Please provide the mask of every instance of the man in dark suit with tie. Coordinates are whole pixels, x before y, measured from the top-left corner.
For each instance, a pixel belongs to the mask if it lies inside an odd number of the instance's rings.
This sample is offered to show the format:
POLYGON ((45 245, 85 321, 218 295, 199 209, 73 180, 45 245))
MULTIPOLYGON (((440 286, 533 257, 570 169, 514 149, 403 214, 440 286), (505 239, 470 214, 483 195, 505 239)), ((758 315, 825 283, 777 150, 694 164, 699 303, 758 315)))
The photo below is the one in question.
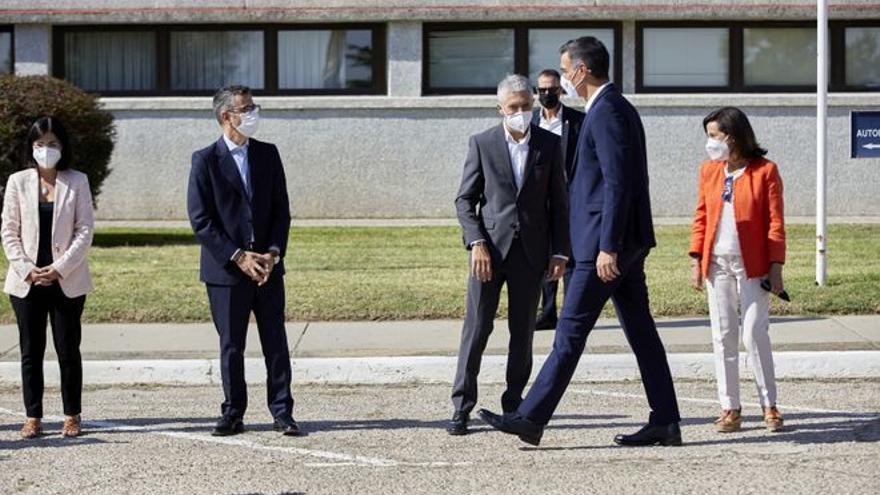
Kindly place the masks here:
MULTIPOLYGON (((572 173, 578 137, 585 113, 562 104, 560 97, 563 93, 560 74, 556 70, 547 69, 538 74, 536 91, 541 105, 541 111, 533 113, 532 124, 560 136, 561 159, 564 165, 566 173, 566 184, 572 173)), ((554 280, 548 280, 543 283, 542 290, 542 301, 536 324, 536 330, 544 330, 555 329, 557 322, 557 295, 559 282, 554 280)), ((567 292, 574 266, 573 260, 569 260, 563 277, 564 287, 563 293, 567 292)))
POLYGON ((251 138, 258 128, 260 107, 254 104, 249 87, 229 86, 220 89, 213 98, 214 115, 222 128, 222 137, 209 146, 193 153, 187 199, 189 219, 201 247, 200 262, 200 278, 206 285, 213 320, 220 339, 220 364, 225 399, 221 406, 222 414, 212 434, 216 436, 234 435, 244 431, 243 418, 248 404, 244 370, 244 353, 250 313, 255 315, 267 371, 268 406, 273 417, 275 430, 291 436, 300 434, 292 415, 291 370, 285 327, 284 263, 290 223, 289 203, 283 166, 276 146, 251 138))
POLYGON ((504 119, 503 123, 471 137, 460 188, 455 203, 465 246, 471 252, 471 273, 468 284, 466 312, 452 396, 455 411, 446 431, 454 436, 468 433, 469 415, 477 401, 477 381, 482 355, 493 327, 502 287, 507 284, 510 340, 507 367, 507 388, 502 397, 502 410, 513 412, 518 407, 531 372, 534 313, 543 276, 559 280, 569 256, 566 189, 558 139, 554 134, 530 124, 533 98, 528 80, 524 76, 510 75, 498 85, 499 112, 504 119))
POLYGON ((679 427, 680 417, 674 388, 664 348, 650 312, 644 269, 645 258, 655 243, 650 204, 644 130, 637 111, 608 80, 609 55, 606 48, 594 37, 583 37, 566 43, 561 49, 561 72, 587 101, 586 116, 579 138, 576 165, 570 180, 570 219, 573 254, 576 265, 556 333, 553 348, 529 392, 514 414, 499 415, 486 410, 480 410, 481 417, 492 426, 533 445, 537 444, 571 380, 587 339, 608 299, 613 301, 619 320, 637 360, 651 412, 646 426, 633 435, 617 435, 614 440, 620 445, 680 445, 682 441, 679 427))

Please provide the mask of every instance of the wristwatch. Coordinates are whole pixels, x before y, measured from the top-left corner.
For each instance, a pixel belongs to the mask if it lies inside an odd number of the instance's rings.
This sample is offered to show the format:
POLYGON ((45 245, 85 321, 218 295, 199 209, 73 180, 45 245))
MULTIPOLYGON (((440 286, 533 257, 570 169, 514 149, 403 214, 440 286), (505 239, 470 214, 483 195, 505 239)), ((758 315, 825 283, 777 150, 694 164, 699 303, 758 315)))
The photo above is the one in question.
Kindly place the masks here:
POLYGON ((241 249, 237 249, 239 250, 236 250, 231 259, 234 263, 238 263, 240 259, 244 256, 245 252, 245 251, 241 249))

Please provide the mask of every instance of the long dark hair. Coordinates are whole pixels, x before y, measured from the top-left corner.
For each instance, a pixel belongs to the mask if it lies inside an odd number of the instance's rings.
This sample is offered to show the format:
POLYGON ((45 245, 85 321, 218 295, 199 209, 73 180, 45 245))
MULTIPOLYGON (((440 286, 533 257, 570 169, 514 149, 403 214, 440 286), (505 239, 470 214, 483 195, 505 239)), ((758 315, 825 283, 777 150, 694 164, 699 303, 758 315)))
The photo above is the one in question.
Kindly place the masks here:
POLYGON ((49 132, 55 135, 62 146, 60 159, 56 165, 56 170, 64 170, 70 167, 72 152, 69 141, 67 132, 63 124, 56 118, 49 116, 39 117, 30 127, 27 136, 27 145, 25 149, 25 163, 27 167, 36 167, 37 164, 33 158, 33 143, 49 132))
POLYGON ((750 159, 762 157, 767 154, 767 150, 761 147, 757 141, 754 132, 746 115, 739 109, 735 107, 724 107, 713 111, 703 119, 703 127, 705 132, 709 123, 716 122, 720 131, 725 134, 733 140, 733 147, 737 154, 745 158, 750 159))

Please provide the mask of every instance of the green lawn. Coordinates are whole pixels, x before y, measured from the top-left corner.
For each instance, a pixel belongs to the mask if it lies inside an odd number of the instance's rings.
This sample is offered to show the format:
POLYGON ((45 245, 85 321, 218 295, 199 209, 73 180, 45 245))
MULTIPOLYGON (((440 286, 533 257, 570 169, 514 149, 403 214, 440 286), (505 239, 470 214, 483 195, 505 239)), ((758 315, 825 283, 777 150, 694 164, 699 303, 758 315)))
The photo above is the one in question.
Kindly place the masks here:
MULTIPOLYGON (((461 247, 460 229, 452 227, 330 228, 292 228, 287 279, 287 315, 290 320, 370 320, 462 318, 468 257, 461 247)), ((96 288, 88 299, 84 318, 90 322, 181 322, 206 321, 209 317, 204 286, 198 281, 198 248, 189 230, 152 229, 100 229, 89 257, 96 288)), ((829 228, 828 286, 820 288, 814 286, 814 228, 806 225, 788 226, 789 249, 785 275, 786 287, 795 302, 787 304, 774 300, 773 312, 777 314, 880 314, 880 225, 834 225, 829 228)), ((686 252, 689 233, 688 226, 658 226, 658 246, 648 258, 647 269, 653 310, 656 316, 688 316, 706 314, 705 296, 689 288, 686 252)), ((7 297, 0 298, 0 322, 14 322, 7 297)), ((0 260, 0 270, 6 274, 6 258, 0 260)), ((502 303, 501 315, 507 311, 502 303)))

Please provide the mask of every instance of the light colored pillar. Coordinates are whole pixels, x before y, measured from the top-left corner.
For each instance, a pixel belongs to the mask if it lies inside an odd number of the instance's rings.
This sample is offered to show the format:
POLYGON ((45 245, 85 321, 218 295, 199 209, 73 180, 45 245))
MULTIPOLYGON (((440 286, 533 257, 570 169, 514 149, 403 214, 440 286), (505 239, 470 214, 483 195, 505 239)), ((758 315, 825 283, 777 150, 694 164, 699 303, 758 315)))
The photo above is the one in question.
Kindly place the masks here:
POLYGON ((623 80, 622 85, 624 94, 631 94, 635 93, 636 87, 635 83, 636 63, 636 28, 635 21, 624 21, 622 25, 622 62, 623 80))
POLYGON ((17 75, 51 75, 52 35, 52 26, 47 24, 15 24, 14 29, 14 70, 17 75))
POLYGON ((422 86, 422 22, 389 22, 387 36, 387 49, 388 55, 387 74, 388 96, 415 97, 421 96, 422 86))

